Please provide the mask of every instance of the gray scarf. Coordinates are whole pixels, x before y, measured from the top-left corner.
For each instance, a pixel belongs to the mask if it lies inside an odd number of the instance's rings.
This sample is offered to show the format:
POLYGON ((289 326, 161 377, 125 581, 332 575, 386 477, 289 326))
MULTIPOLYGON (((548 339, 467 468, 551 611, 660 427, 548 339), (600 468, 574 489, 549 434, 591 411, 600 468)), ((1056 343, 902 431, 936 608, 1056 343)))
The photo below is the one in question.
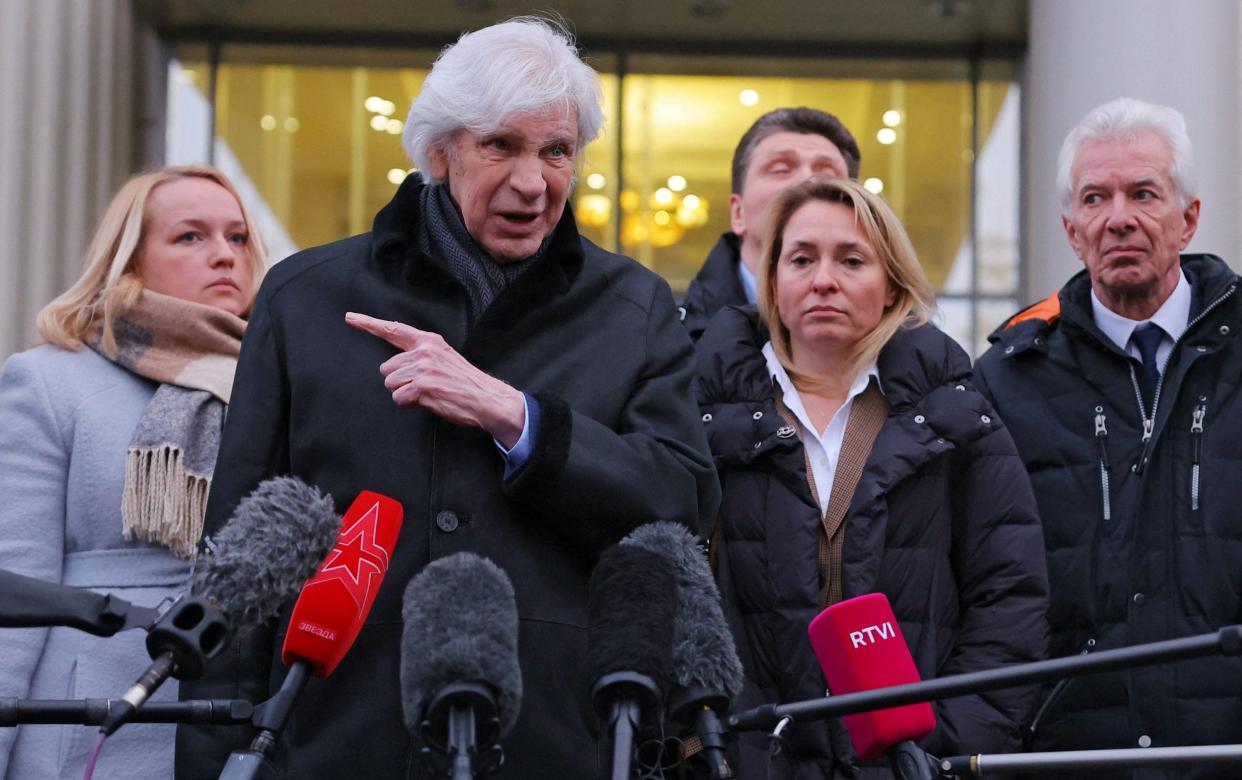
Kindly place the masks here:
POLYGON ((545 254, 550 237, 546 238, 536 253, 530 257, 519 261, 501 263, 495 261, 489 254, 467 231, 451 198, 447 184, 423 186, 420 195, 420 226, 417 238, 417 248, 425 254, 439 259, 448 273, 464 287, 468 295, 470 322, 475 323, 500 293, 545 254))

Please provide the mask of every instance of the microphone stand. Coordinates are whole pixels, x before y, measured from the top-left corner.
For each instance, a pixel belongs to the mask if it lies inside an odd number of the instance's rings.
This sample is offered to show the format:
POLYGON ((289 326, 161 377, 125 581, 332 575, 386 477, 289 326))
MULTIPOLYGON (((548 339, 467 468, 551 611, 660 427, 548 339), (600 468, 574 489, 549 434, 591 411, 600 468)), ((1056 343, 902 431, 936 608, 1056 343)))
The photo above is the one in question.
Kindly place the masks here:
POLYGON ((427 716, 420 724, 426 747, 422 748, 425 759, 435 774, 457 780, 470 780, 477 776, 486 776, 499 769, 503 762, 503 750, 498 744, 500 723, 496 715, 495 696, 487 686, 479 683, 459 682, 443 686, 427 707, 427 716), (447 768, 433 760, 431 754, 432 749, 449 759, 447 768))
POLYGON ((296 661, 291 665, 279 691, 271 698, 255 707, 253 723, 259 730, 248 749, 231 752, 218 780, 252 780, 277 776, 269 760, 277 739, 286 724, 298 697, 308 681, 311 671, 310 665, 303 661, 296 661))
POLYGON ((727 723, 731 731, 767 730, 784 718, 810 720, 819 720, 919 702, 924 702, 1076 676, 1220 654, 1230 656, 1242 654, 1242 625, 1222 627, 1218 632, 1097 652, 999 668, 789 704, 769 704, 729 715, 727 723))
POLYGON ((149 627, 160 615, 159 608, 138 606, 113 595, 102 595, 86 589, 37 579, 0 569, 0 628, 16 628, 68 626, 100 637, 109 637, 121 631, 149 627))
POLYGON ((601 677, 593 688, 592 699, 601 717, 607 716, 607 726, 613 735, 612 780, 630 780, 635 736, 640 726, 644 709, 653 709, 659 701, 659 689, 650 677, 636 672, 615 672, 601 677))
POLYGON ((986 773, 1036 773, 1091 769, 1187 767, 1207 764, 1242 763, 1242 744, 1174 747, 1060 751, 1005 755, 974 755, 943 758, 939 767, 943 776, 982 777, 986 773))
MULTIPOLYGON (((76 700, 26 700, 4 696, 0 701, 0 727, 11 727, 29 724, 65 724, 100 725, 119 707, 124 706, 121 700, 92 698, 76 700)), ((231 699, 212 699, 175 702, 149 702, 132 714, 130 722, 153 723, 178 723, 224 725, 233 725, 250 723, 255 708, 250 701, 231 699)))
POLYGON ((726 759, 723 728, 718 713, 726 711, 728 707, 728 697, 719 692, 713 692, 702 686, 680 687, 670 698, 669 709, 673 722, 688 724, 697 735, 702 746, 702 755, 707 764, 710 780, 732 780, 735 776, 726 759))

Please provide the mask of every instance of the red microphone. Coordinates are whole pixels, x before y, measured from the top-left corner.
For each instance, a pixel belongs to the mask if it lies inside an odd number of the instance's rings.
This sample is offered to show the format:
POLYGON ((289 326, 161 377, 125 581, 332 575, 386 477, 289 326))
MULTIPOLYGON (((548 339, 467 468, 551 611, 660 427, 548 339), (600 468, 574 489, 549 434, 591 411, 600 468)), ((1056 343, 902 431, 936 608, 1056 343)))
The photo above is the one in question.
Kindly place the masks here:
MULTIPOLYGON (((829 606, 812 621, 808 629, 810 639, 832 694, 839 695, 921 681, 920 677, 887 598, 883 593, 870 593, 829 606)), ((924 702, 844 716, 842 719, 858 755, 865 760, 880 758, 891 748, 906 740, 918 741, 927 736, 936 726, 931 704, 924 702)))
POLYGON ((300 694, 310 676, 325 677, 333 672, 357 637, 369 613, 389 565, 403 521, 403 507, 394 499, 369 491, 361 491, 344 515, 337 541, 313 577, 306 582, 293 609, 282 649, 282 661, 289 670, 280 689, 272 698, 256 707, 253 723, 259 730, 248 750, 232 752, 220 776, 220 780, 254 780, 275 775, 268 760, 300 694))
POLYGON ((299 661, 308 664, 313 677, 326 677, 335 669, 355 640, 370 611, 388 567, 403 521, 403 508, 397 500, 369 491, 362 490, 346 512, 336 544, 313 577, 305 584, 293 609, 282 651, 282 661, 288 667, 299 661))

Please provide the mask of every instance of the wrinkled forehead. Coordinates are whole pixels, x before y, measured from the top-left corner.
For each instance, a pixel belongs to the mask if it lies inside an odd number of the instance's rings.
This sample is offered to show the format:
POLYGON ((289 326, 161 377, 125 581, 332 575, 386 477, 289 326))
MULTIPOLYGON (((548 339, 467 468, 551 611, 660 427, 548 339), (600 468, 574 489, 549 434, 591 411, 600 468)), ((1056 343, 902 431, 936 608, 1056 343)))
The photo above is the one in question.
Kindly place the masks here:
POLYGON ((1071 169, 1071 179, 1074 189, 1078 190, 1087 185, 1098 185, 1106 181, 1125 183, 1153 180, 1172 185, 1173 152, 1167 141, 1155 131, 1142 131, 1137 134, 1119 137, 1091 139, 1084 141, 1076 152, 1071 169))
POLYGON ((486 136, 498 134, 510 135, 532 141, 565 140, 571 142, 576 141, 578 136, 578 124, 576 112, 566 105, 555 104, 527 110, 518 110, 481 126, 462 129, 476 136, 486 136))

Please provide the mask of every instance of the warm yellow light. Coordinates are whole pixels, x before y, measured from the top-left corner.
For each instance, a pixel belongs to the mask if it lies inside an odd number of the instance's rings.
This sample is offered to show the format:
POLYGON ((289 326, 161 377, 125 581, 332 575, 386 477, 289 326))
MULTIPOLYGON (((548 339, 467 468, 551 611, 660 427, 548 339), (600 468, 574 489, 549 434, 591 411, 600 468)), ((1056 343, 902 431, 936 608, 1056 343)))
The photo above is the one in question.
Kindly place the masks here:
POLYGON ((669 188, 661 187, 655 191, 653 198, 658 205, 665 206, 671 204, 674 198, 673 192, 669 188))
POLYGON ((886 145, 893 144, 897 139, 897 134, 895 130, 888 127, 880 129, 876 134, 876 138, 879 143, 886 145))
POLYGON ((395 112, 396 106, 394 102, 386 100, 383 100, 377 110, 377 113, 387 116, 391 116, 395 112))
POLYGON ((622 209, 627 212, 632 212, 637 210, 642 202, 639 195, 636 191, 627 188, 620 193, 619 202, 622 209))
POLYGON ((300 124, 299 120, 293 117, 287 117, 284 122, 284 129, 288 132, 292 133, 297 132, 300 128, 300 124))
POLYGON ((671 220, 671 216, 667 211, 661 210, 656 212, 653 217, 653 221, 660 226, 665 226, 669 224, 671 220))
POLYGON ((364 108, 368 111, 374 113, 381 113, 381 109, 386 101, 379 97, 374 95, 366 98, 364 102, 364 108))
POLYGON ((884 184, 882 180, 876 177, 872 177, 867 179, 863 182, 863 186, 868 190, 874 194, 880 194, 884 188, 884 184))
POLYGON ((902 116, 900 112, 896 110, 891 109, 884 112, 882 116, 882 120, 885 125, 892 128, 899 126, 902 120, 902 116))
POLYGON ((268 131, 274 130, 277 125, 277 121, 275 117, 269 114, 264 114, 260 120, 260 125, 263 130, 268 131))
POLYGON ((389 182, 395 185, 401 184, 407 174, 406 169, 396 168, 392 168, 387 173, 387 178, 389 182))
POLYGON ((701 201, 699 197, 692 194, 687 194, 683 200, 683 205, 686 209, 695 210, 699 208, 701 201))
POLYGON ((667 183, 668 188, 675 192, 681 192, 685 190, 687 186, 687 181, 685 177, 680 175, 673 175, 668 178, 667 183))
POLYGON ((586 181, 588 185, 591 189, 599 190, 604 188, 606 184, 606 178, 603 174, 596 172, 588 175, 586 181))
POLYGON ((403 129, 403 124, 401 120, 395 119, 387 119, 385 122, 385 130, 390 134, 396 135, 401 133, 403 129))
POLYGON ((759 101, 759 96, 758 92, 752 89, 744 89, 739 94, 739 102, 745 106, 755 106, 759 101))
POLYGON ((595 192, 578 197, 576 205, 575 214, 579 223, 593 227, 602 227, 608 224, 611 217, 612 201, 606 196, 595 192))
POLYGON ((387 125, 388 119, 381 115, 376 115, 371 118, 369 123, 371 128, 377 131, 384 131, 387 125))

